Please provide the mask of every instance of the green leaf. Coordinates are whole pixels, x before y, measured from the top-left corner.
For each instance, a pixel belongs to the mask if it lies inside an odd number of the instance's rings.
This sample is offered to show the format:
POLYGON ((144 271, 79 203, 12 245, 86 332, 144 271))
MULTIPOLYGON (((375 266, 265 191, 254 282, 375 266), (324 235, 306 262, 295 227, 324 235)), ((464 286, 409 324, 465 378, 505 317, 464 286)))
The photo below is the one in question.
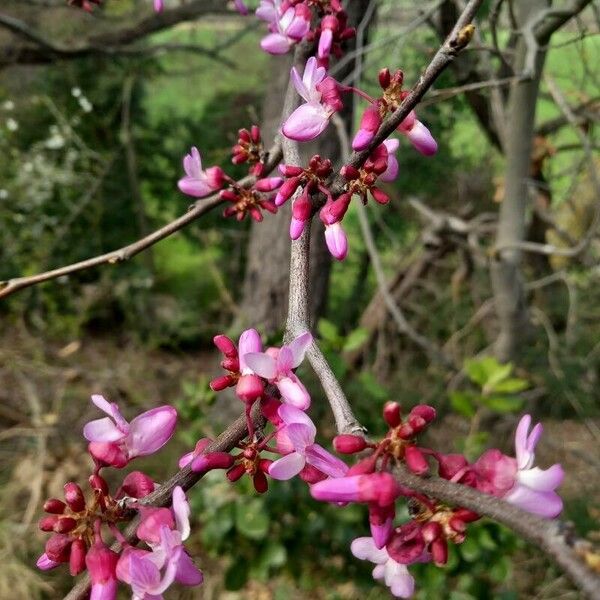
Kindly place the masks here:
POLYGON ((282 544, 275 542, 269 542, 262 551, 259 557, 259 563, 267 572, 271 569, 283 566, 287 560, 287 550, 282 544))
POLYGON ((492 391, 496 393, 505 393, 510 394, 517 393, 526 389, 529 387, 529 383, 527 380, 519 378, 508 378, 494 385, 492 391))
POLYGON ((338 330, 336 325, 330 321, 323 318, 319 320, 317 328, 319 334, 322 339, 336 346, 339 342, 339 337, 338 330))
POLYGON ((478 559, 481 553, 480 548, 476 540, 471 537, 467 537, 465 541, 459 546, 460 552, 465 561, 472 562, 478 559))
POLYGON ((470 392, 455 391, 450 394, 450 401, 453 409, 460 414, 468 418, 472 418, 475 413, 475 409, 473 401, 474 397, 470 392))
POLYGON ((472 381, 482 387, 488 387, 496 384, 509 376, 513 367, 511 363, 503 364, 499 363, 494 357, 485 357, 478 359, 467 359, 464 364, 465 370, 472 381))
POLYGON ((499 413, 513 413, 521 410, 523 403, 523 399, 516 396, 491 396, 491 397, 482 397, 482 403, 489 409, 499 413))
POLYGON ((225 574, 224 581, 226 589, 230 591, 236 591, 241 589, 246 583, 248 579, 248 573, 246 561, 234 561, 228 568, 225 574))
POLYGON ((268 532, 269 526, 269 518, 263 502, 259 497, 248 500, 239 499, 235 507, 235 525, 240 534, 248 538, 255 540, 260 540, 264 538, 268 532))
POLYGON ((368 339, 369 333, 367 329, 363 328, 357 328, 350 333, 347 337, 343 347, 343 352, 350 352, 358 349, 363 346, 368 339))

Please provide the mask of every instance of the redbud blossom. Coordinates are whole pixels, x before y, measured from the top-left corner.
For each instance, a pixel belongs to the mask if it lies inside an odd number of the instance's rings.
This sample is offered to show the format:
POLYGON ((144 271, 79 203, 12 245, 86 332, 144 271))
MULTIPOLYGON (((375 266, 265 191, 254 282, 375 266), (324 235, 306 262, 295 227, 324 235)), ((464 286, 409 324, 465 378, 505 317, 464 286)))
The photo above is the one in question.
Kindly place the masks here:
POLYGON ((192 147, 191 152, 184 157, 183 161, 183 165, 186 176, 179 180, 178 185, 179 189, 185 194, 195 197, 204 197, 218 190, 222 187, 224 179, 224 173, 220 167, 213 167, 203 170, 200 153, 196 147, 192 147))

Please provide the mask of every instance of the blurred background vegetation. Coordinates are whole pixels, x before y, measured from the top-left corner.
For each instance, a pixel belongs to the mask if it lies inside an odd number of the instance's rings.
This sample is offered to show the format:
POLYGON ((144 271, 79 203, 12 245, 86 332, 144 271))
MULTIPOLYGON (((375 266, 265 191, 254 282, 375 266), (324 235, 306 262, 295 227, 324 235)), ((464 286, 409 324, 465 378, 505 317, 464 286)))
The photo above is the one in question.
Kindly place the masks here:
MULTIPOLYGON (((125 406, 126 415, 160 403, 175 403, 181 415, 178 437, 158 459, 144 459, 135 466, 163 478, 173 472, 177 458, 201 437, 216 434, 241 410, 234 398, 210 393, 207 383, 219 370, 211 339, 219 331, 238 335, 250 225, 224 219, 217 210, 129 262, 97 268, 22 291, 0 302, 0 519, 0 598, 56 598, 68 590, 71 579, 58 571, 41 576, 31 568, 44 540, 35 527, 43 498, 57 494, 65 480, 85 478, 89 466, 80 432, 90 415, 89 394, 101 393, 125 406)), ((206 165, 219 164, 234 178, 245 172, 228 161, 238 128, 262 121, 262 104, 284 59, 271 59, 257 49, 263 29, 230 13, 203 17, 154 34, 151 44, 184 43, 214 50, 211 57, 199 52, 97 55, 39 65, 5 64, 0 73, 0 280, 43 271, 116 249, 184 213, 191 200, 177 191, 182 156, 196 144, 206 165)), ((399 301, 412 326, 448 352, 456 369, 436 364, 396 328, 383 306, 355 212, 346 218, 351 250, 347 261, 333 265, 324 308, 315 331, 361 420, 375 435, 381 430, 380 411, 384 400, 395 399, 408 408, 418 402, 433 404, 441 415, 429 441, 443 451, 464 451, 471 457, 492 444, 509 452, 517 413, 533 412, 547 428, 538 463, 562 462, 568 475, 562 490, 568 518, 579 535, 598 540, 600 439, 599 391, 600 345, 598 243, 595 238, 582 258, 524 262, 528 280, 555 279, 528 291, 535 330, 524 342, 518 363, 505 367, 487 356, 496 326, 488 305, 492 294, 486 265, 469 263, 460 241, 436 257, 399 301)), ((244 482, 233 487, 220 474, 211 474, 191 494, 195 524, 191 548, 206 576, 202 589, 169 592, 172 598, 270 598, 377 599, 387 594, 371 580, 369 566, 350 557, 349 542, 367 531, 366 511, 354 506, 343 509, 315 505, 302 482, 276 483, 260 498, 244 482)), ((388 207, 368 206, 368 214, 388 281, 401 281, 432 247, 422 234, 423 223, 409 199, 465 219, 497 211, 502 192, 503 155, 489 143, 463 94, 434 95, 418 113, 440 142, 438 155, 424 159, 403 142, 399 151, 400 177, 388 190, 393 199, 388 207)), ((447 568, 415 567, 419 599, 578 598, 560 572, 504 528, 487 521, 474 525, 466 543, 453 549, 447 568)), ((552 197, 551 218, 576 241, 585 236, 597 202, 577 133, 567 125, 539 138, 537 163, 552 197)), ((401 35, 416 13, 412 2, 381 1, 369 38, 374 47, 364 58, 362 87, 375 92, 379 67, 402 68, 409 87, 440 43, 428 23, 401 35)), ((589 10, 577 23, 553 36, 545 68, 573 104, 597 99, 590 109, 597 116, 600 81, 597 11, 589 10)), ((74 44, 90 30, 103 31, 150 11, 149 3, 132 0, 110 1, 91 16, 55 5, 34 8, 9 0, 6 11, 74 44)), ((301 373, 310 383, 322 443, 335 433, 318 383, 306 365, 301 373)), ((543 85, 536 112, 539 125, 562 115, 543 85)), ((456 73, 449 71, 435 84, 437 91, 457 86, 456 73)), ((264 269, 283 258, 266 254, 264 269)), ((548 242, 561 243, 554 230, 547 231, 548 242)), ((593 141, 593 118, 585 131, 593 141)), ((267 331, 273 343, 281 332, 267 331)), ((503 23, 500 40, 510 35, 503 23)))

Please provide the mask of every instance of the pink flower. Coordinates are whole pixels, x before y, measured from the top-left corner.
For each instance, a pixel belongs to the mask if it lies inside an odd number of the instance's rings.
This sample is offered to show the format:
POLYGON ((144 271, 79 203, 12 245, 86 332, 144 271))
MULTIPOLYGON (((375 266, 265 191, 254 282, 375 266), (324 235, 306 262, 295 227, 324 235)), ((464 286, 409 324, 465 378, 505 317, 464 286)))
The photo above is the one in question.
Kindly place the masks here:
POLYGON ((293 140, 304 141, 312 140, 322 133, 327 126, 332 115, 342 108, 342 104, 337 83, 333 78, 326 76, 326 71, 324 67, 318 67, 316 58, 312 57, 307 60, 302 79, 294 66, 291 71, 291 78, 298 93, 306 102, 300 106, 291 114, 283 125, 282 131, 285 136, 293 140))
POLYGON ((60 562, 57 562, 49 558, 45 552, 37 559, 36 566, 41 570, 50 570, 55 568, 61 564, 60 562))
POLYGON ((390 589, 393 596, 403 598, 410 598, 414 592, 414 579, 409 573, 406 565, 401 564, 392 559, 385 548, 378 548, 372 538, 368 537, 362 537, 354 540, 351 545, 351 551, 354 556, 362 560, 368 560, 376 565, 373 571, 373 577, 377 580, 383 580, 390 589))
POLYGON ((416 118, 416 113, 412 110, 397 129, 407 137, 415 149, 425 156, 433 156, 437 151, 437 143, 426 126, 416 118))
POLYGON ((179 180, 178 185, 179 189, 185 194, 195 197, 204 197, 221 188, 223 183, 224 175, 220 167, 213 167, 203 170, 200 153, 196 147, 192 147, 191 152, 184 157, 183 161, 183 165, 186 176, 179 180))
POLYGON ((387 543, 393 531, 393 523, 395 516, 395 505, 393 504, 384 507, 380 507, 373 503, 369 505, 369 521, 372 538, 377 548, 383 548, 387 543))
POLYGON ((335 224, 325 226, 325 239, 327 247, 331 255, 338 260, 344 260, 347 255, 348 249, 348 241, 344 230, 339 222, 333 223, 335 224))
POLYGON ((321 481, 313 485, 310 490, 313 497, 317 500, 329 502, 349 502, 372 503, 380 507, 390 506, 404 491, 391 474, 386 472, 378 473, 355 475, 321 481))
POLYGON ((170 439, 173 434, 177 418, 177 412, 173 407, 166 405, 149 410, 136 417, 129 423, 124 419, 115 403, 109 403, 102 395, 92 395, 92 401, 99 409, 111 416, 89 422, 84 426, 83 435, 90 443, 89 450, 93 457, 102 463, 119 468, 125 466, 132 458, 149 455, 157 451, 170 439))
POLYGON ((271 25, 275 22, 278 17, 279 11, 281 4, 281 0, 261 0, 259 6, 256 10, 255 13, 258 18, 267 22, 271 25))
POLYGON ((312 341, 312 336, 309 332, 305 332, 293 340, 289 345, 285 345, 279 349, 270 349, 266 352, 248 352, 244 357, 246 365, 256 374, 277 386, 282 396, 282 400, 302 410, 306 410, 310 405, 310 397, 307 390, 293 372, 302 362, 306 352, 312 341))
POLYGON ((261 48, 271 54, 278 55, 287 53, 293 45, 301 40, 307 34, 310 29, 310 23, 311 15, 310 11, 306 5, 301 3, 282 12, 280 7, 276 12, 275 19, 271 20, 270 28, 272 32, 262 39, 261 44, 261 48))
POLYGON ((564 472, 560 464, 555 464, 545 470, 532 466, 535 458, 534 450, 542 434, 543 428, 541 423, 536 424, 530 434, 531 415, 524 415, 520 421, 516 430, 515 441, 517 468, 515 483, 511 490, 504 496, 505 500, 529 512, 548 518, 554 518, 562 511, 563 505, 562 500, 554 490, 561 484, 564 477, 564 472))
POLYGON ((97 532, 95 541, 87 553, 85 561, 89 572, 92 585, 91 590, 90 600, 114 600, 116 597, 118 585, 116 577, 116 568, 119 557, 117 553, 109 549, 104 543, 97 532))
POLYGON ((154 11, 158 13, 163 11, 164 5, 163 0, 154 0, 154 11))
POLYGON ((286 455, 272 463, 269 468, 269 475, 275 479, 287 480, 299 474, 307 463, 327 475, 334 477, 343 477, 349 468, 345 463, 332 455, 319 445, 315 443, 316 429, 315 425, 305 412, 293 406, 283 404, 278 411, 279 415, 284 424, 277 433, 278 448, 286 447, 286 455))
POLYGON ((357 151, 360 151, 364 149, 369 145, 379 128, 382 120, 379 109, 379 105, 376 103, 369 105, 362 115, 359 129, 352 142, 352 148, 357 151))
POLYGON ((379 179, 383 182, 392 182, 397 178, 399 170, 399 165, 395 153, 399 146, 399 141, 393 137, 382 142, 387 152, 387 167, 384 173, 380 175, 379 179))

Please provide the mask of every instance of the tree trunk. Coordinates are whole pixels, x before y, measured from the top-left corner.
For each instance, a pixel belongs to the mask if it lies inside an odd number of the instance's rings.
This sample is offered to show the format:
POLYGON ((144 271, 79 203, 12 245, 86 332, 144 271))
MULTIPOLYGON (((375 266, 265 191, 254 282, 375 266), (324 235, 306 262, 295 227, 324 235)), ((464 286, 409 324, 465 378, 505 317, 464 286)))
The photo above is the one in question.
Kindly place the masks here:
MULTIPOLYGON (((248 248, 246 270, 239 316, 234 328, 239 329, 249 326, 257 327, 265 334, 272 334, 282 328, 287 313, 290 242, 288 232, 291 215, 291 207, 289 201, 274 215, 267 215, 263 223, 252 223, 248 248)), ((326 307, 331 258, 325 246, 323 225, 318 218, 313 220, 312 240, 310 257, 311 289, 309 310, 311 323, 315 323, 326 307)), ((280 121, 282 102, 289 79, 291 60, 282 65, 282 57, 275 57, 272 61, 277 78, 269 88, 265 101, 263 119, 263 135, 267 145, 275 136, 281 125, 280 121)), ((301 144, 301 155, 305 165, 311 156, 317 153, 332 160, 338 167, 341 155, 339 141, 335 128, 331 125, 314 144, 301 144)), ((369 0, 351 0, 348 7, 349 22, 356 25, 369 5, 369 0)), ((352 126, 351 102, 346 102, 347 106, 340 114, 349 132, 352 126)), ((350 61, 336 77, 340 81, 354 69, 354 61, 350 61)))
MULTIPOLYGON (((524 240, 526 225, 526 211, 528 200, 528 181, 534 129, 536 105, 538 97, 541 73, 544 65, 545 53, 538 50, 535 61, 535 68, 530 79, 514 85, 510 94, 507 119, 505 182, 505 192, 500 211, 496 246, 499 250, 491 264, 491 276, 500 331, 495 344, 495 354, 500 361, 509 361, 516 357, 519 346, 529 332, 529 320, 521 271, 521 252, 517 246, 524 240)), ((546 0, 521 0, 517 6, 519 24, 523 27, 548 6, 546 0)), ((515 72, 520 73, 525 67, 528 48, 522 36, 517 46, 515 72)))

